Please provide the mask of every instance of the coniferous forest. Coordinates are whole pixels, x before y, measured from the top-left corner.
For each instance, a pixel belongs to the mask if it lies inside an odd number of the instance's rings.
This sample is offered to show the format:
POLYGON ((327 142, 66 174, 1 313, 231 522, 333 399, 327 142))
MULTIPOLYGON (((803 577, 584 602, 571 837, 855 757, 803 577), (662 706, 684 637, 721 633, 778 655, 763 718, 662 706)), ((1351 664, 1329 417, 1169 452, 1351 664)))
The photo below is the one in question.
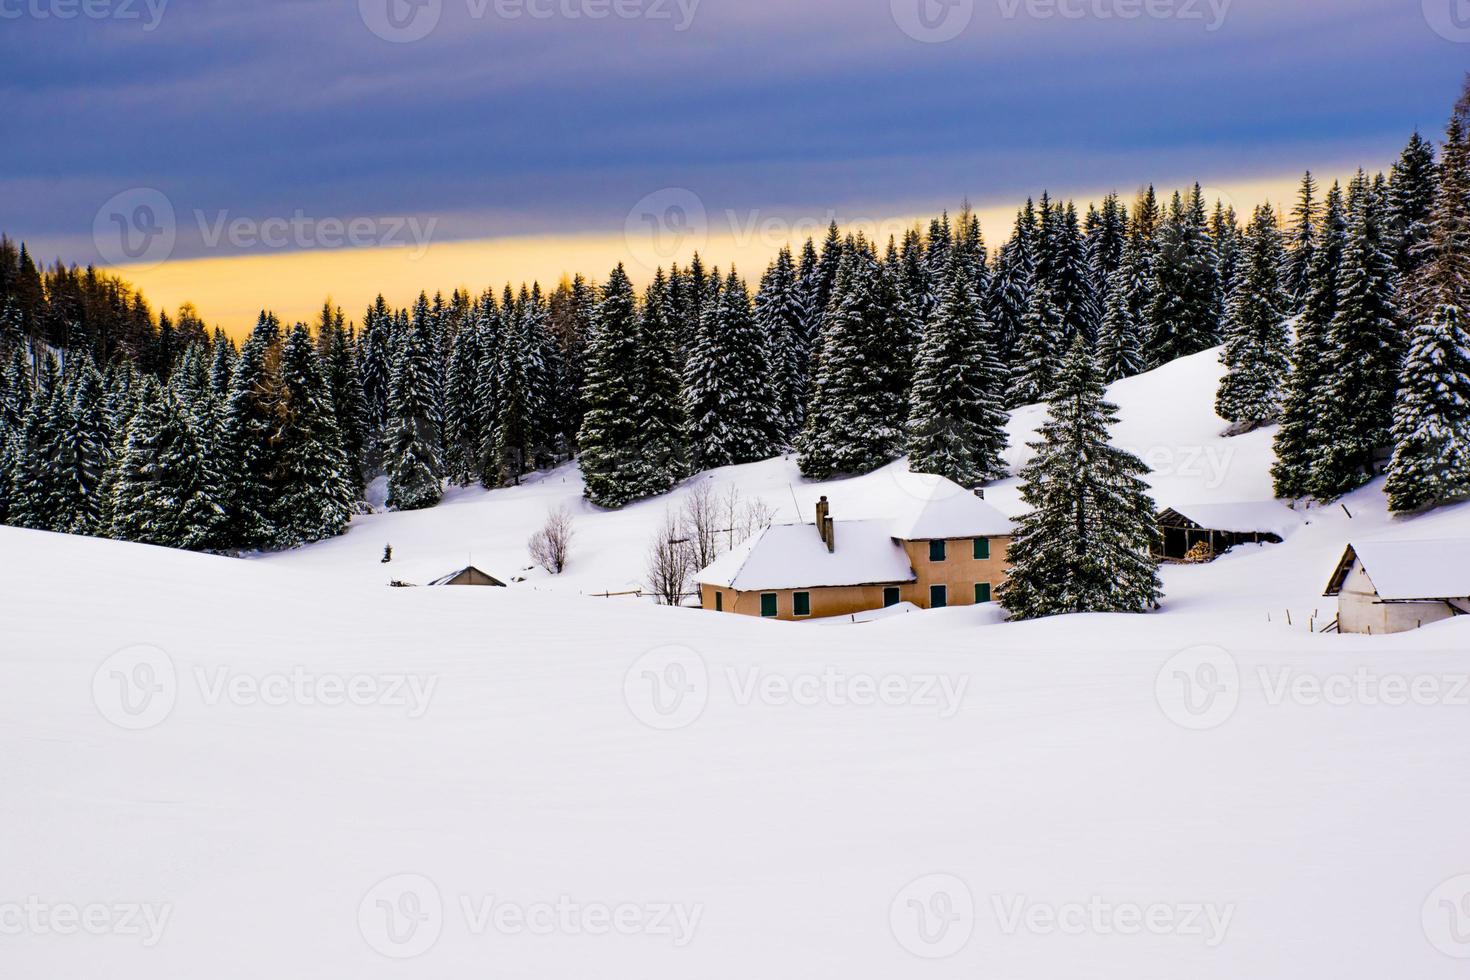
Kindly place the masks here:
MULTIPOLYGON (((382 297, 355 317, 327 303, 315 323, 284 324, 267 311, 238 346, 191 308, 158 315, 126 283, 92 269, 39 266, 24 244, 0 243, 0 523, 216 552, 288 548, 342 533, 375 478, 386 476, 390 508, 433 507, 448 486, 515 484, 530 473, 578 458, 592 502, 609 508, 668 491, 692 472, 794 452, 809 478, 869 471, 907 453, 914 468, 974 486, 1006 475, 1006 409, 1050 401, 1053 414, 1025 476, 1034 513, 1018 554, 1013 596, 1024 612, 1057 608, 1040 596, 1071 494, 1112 500, 1118 563, 1149 542, 1137 459, 1099 458, 1092 486, 1066 487, 1068 455, 1105 441, 1113 408, 1102 398, 1104 385, 1221 344, 1226 371, 1215 405, 1235 433, 1279 422, 1273 475, 1279 498, 1332 501, 1385 472, 1392 509, 1411 513, 1470 493, 1470 90, 1438 143, 1414 134, 1390 170, 1322 188, 1309 173, 1286 215, 1265 204, 1246 217, 1192 189, 1079 206, 1044 194, 1020 207, 1006 241, 990 250, 969 207, 882 243, 831 225, 824 240, 781 250, 753 288, 737 269, 707 268, 700 258, 661 270, 640 291, 620 264, 597 282, 587 279, 418 297, 410 309, 392 309, 382 297)), ((1146 607, 1158 597, 1152 568, 1135 568, 1125 602, 1096 575, 1067 608, 1146 607)))

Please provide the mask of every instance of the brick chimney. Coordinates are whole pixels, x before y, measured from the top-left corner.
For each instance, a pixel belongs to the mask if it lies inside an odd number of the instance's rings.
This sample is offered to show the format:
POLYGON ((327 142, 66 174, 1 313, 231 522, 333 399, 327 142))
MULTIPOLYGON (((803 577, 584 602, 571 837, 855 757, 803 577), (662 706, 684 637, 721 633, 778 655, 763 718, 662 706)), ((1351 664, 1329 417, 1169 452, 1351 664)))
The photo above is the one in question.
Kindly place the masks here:
POLYGON ((825 495, 820 498, 816 506, 816 526, 819 534, 831 553, 835 548, 835 544, 833 532, 833 524, 828 499, 825 495))
POLYGON ((828 548, 829 552, 835 552, 835 529, 832 517, 830 515, 825 517, 823 532, 823 536, 828 548))

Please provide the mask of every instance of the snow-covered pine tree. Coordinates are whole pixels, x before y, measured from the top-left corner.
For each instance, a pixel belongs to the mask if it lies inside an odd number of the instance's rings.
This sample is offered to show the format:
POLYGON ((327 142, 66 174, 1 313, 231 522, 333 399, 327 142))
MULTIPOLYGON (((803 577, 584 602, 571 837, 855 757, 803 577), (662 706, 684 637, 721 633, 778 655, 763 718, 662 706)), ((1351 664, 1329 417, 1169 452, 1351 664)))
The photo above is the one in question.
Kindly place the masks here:
POLYGON ((1403 353, 1398 311, 1395 305, 1392 260, 1385 241, 1382 204, 1361 173, 1355 181, 1362 185, 1353 196, 1357 199, 1340 272, 1338 307, 1327 336, 1331 367, 1324 399, 1318 405, 1323 430, 1329 438, 1318 447, 1314 458, 1311 492, 1318 500, 1333 500, 1367 483, 1372 477, 1378 453, 1389 445, 1395 395, 1403 353))
POLYGON ((1030 303, 1016 344, 1009 403, 1013 407, 1044 401, 1050 396, 1062 353, 1065 349, 1063 314, 1054 299, 1049 282, 1039 279, 1031 291, 1030 303))
POLYGON ((1394 452, 1389 465, 1386 486, 1390 508, 1397 512, 1411 512, 1470 496, 1470 331, 1459 308, 1443 304, 1432 319, 1418 326, 1412 333, 1409 351, 1402 370, 1392 432, 1394 452))
POLYGON ((1470 309, 1470 81, 1467 81, 1467 91, 1448 124, 1439 171, 1438 188, 1424 240, 1414 254, 1419 263, 1413 282, 1406 291, 1407 315, 1416 323, 1430 320, 1439 306, 1450 305, 1463 310, 1470 309))
POLYGON ((997 355, 1009 369, 1014 365, 1014 351, 1022 332, 1024 319, 1030 306, 1035 257, 1035 217, 1033 204, 1030 200, 1018 213, 1012 236, 1001 249, 988 298, 989 315, 996 332, 995 343, 997 355))
POLYGON ((1429 235, 1429 223, 1435 206, 1438 178, 1434 145, 1416 131, 1391 169, 1391 193, 1392 237, 1395 247, 1395 261, 1401 284, 1412 284, 1425 256, 1422 247, 1429 235))
POLYGON ((1148 311, 1152 305, 1155 292, 1155 271, 1158 259, 1158 238, 1162 215, 1154 187, 1150 185, 1138 198, 1132 211, 1129 228, 1129 245, 1127 270, 1130 310, 1133 321, 1138 324, 1141 331, 1148 330, 1148 311))
POLYGON ((360 341, 356 350, 357 368, 362 394, 364 476, 370 477, 382 472, 385 464, 384 451, 388 421, 389 394, 395 353, 393 341, 393 317, 381 293, 365 313, 360 341))
POLYGON ((894 356, 896 336, 903 328, 895 325, 908 313, 893 308, 899 302, 897 284, 883 273, 870 244, 860 235, 847 246, 827 313, 817 379, 805 428, 799 441, 800 465, 805 476, 821 479, 836 473, 864 473, 893 460, 899 454, 907 410, 904 395, 896 388, 905 371, 894 356))
POLYGON ((1145 319, 1147 336, 1146 349, 1151 367, 1155 367, 1208 348, 1218 342, 1218 283, 1214 250, 1209 238, 1200 187, 1196 184, 1189 205, 1177 191, 1172 200, 1168 217, 1158 238, 1158 250, 1154 265, 1153 294, 1145 319))
POLYGON ((542 375, 541 348, 538 332, 541 328, 539 306, 524 285, 514 303, 502 305, 503 320, 496 365, 497 399, 495 425, 490 441, 491 449, 485 470, 487 485, 498 486, 519 485, 522 476, 536 467, 538 451, 543 441, 539 426, 544 417, 538 382, 542 375))
POLYGON ((1008 443, 1005 427, 1008 418, 1003 406, 1006 383, 1004 368, 992 354, 987 337, 993 332, 973 285, 974 274, 958 248, 952 257, 938 305, 925 330, 918 357, 910 404, 908 449, 911 471, 940 475, 971 488, 1006 476, 1004 456, 1008 443))
POLYGON ((1274 444, 1276 458, 1271 469, 1277 498, 1296 499, 1310 495, 1313 469, 1319 448, 1332 435, 1323 429, 1322 407, 1328 394, 1332 363, 1327 337, 1337 309, 1340 270, 1347 239, 1347 218, 1341 186, 1335 183, 1326 196, 1319 243, 1309 280, 1312 285, 1297 324, 1291 355, 1291 369, 1285 385, 1280 425, 1274 444))
POLYGON ((804 331, 805 345, 809 355, 806 371, 809 380, 814 377, 816 367, 815 360, 820 348, 822 326, 825 309, 817 304, 820 300, 818 280, 819 270, 819 260, 815 244, 810 236, 803 245, 796 273, 797 291, 804 314, 804 331))
POLYGON ((813 271, 812 288, 810 302, 816 316, 820 317, 824 315, 835 287, 838 270, 845 252, 845 246, 835 219, 829 225, 816 266, 813 271))
POLYGON ((66 532, 93 536, 102 532, 100 490, 109 460, 109 440, 102 379, 88 357, 73 354, 82 363, 73 369, 75 384, 68 393, 70 404, 65 420, 66 426, 60 434, 58 459, 60 479, 57 510, 66 520, 66 532))
POLYGON ((1242 236, 1233 207, 1228 207, 1218 200, 1210 221, 1210 235, 1217 259, 1217 276, 1222 307, 1220 313, 1222 323, 1226 312, 1225 307, 1232 296, 1237 279, 1242 245, 1242 236))
POLYGON ((211 346, 210 382, 215 395, 221 399, 227 398, 232 380, 235 362, 238 356, 238 350, 233 341, 217 328, 212 339, 211 346))
POLYGON ((1292 214, 1290 240, 1285 254, 1282 275, 1282 285, 1288 296, 1292 313, 1299 313, 1304 305, 1310 286, 1310 273, 1314 260, 1317 243, 1317 184, 1311 172, 1307 170, 1302 180, 1292 214))
POLYGON ((1225 344, 1220 360, 1227 367, 1216 397, 1216 412, 1232 425, 1232 432, 1250 431, 1276 419, 1280 411, 1283 384, 1289 371, 1288 297, 1282 287, 1281 274, 1285 261, 1284 246, 1274 210, 1266 203, 1257 208, 1246 234, 1239 279, 1228 304, 1225 344))
POLYGON ((764 334, 756 324, 747 288, 732 266, 720 292, 702 319, 700 334, 685 370, 685 404, 694 469, 699 470, 764 459, 776 454, 784 441, 784 427, 772 378, 771 357, 764 334))
MULTIPOLYGON (((54 378, 37 386, 19 429, 15 460, 11 474, 9 520, 14 526, 47 531, 65 531, 69 523, 69 516, 58 509, 58 502, 64 499, 65 484, 61 469, 62 434, 70 422, 64 388, 54 378)), ((47 363, 55 367, 49 357, 47 363)))
POLYGON ((357 342, 352 330, 344 325, 342 312, 337 308, 330 323, 323 325, 323 333, 318 337, 323 373, 334 418, 340 433, 342 448, 348 462, 347 474, 354 497, 360 499, 364 496, 363 461, 365 439, 362 385, 358 372, 357 342))
POLYGON ((1108 297, 1102 325, 1100 329, 1096 353, 1098 368, 1106 384, 1138 374, 1144 369, 1143 353, 1139 325, 1133 318, 1129 296, 1126 256, 1123 264, 1113 275, 1113 280, 1108 290, 1108 297))
POLYGON ((805 345, 805 311, 799 295, 794 260, 789 248, 782 248, 762 279, 755 301, 755 323, 765 339, 780 415, 782 443, 786 444, 799 433, 804 416, 808 385, 807 370, 810 354, 805 345))
POLYGON ((442 422, 437 394, 435 352, 428 316, 416 314, 401 336, 390 382, 388 423, 385 441, 385 467, 388 478, 388 505, 397 510, 413 510, 431 507, 439 502, 443 493, 442 422))
POLYGON ((656 277, 646 293, 639 321, 637 373, 641 388, 637 417, 640 432, 641 462, 638 482, 644 496, 651 496, 669 491, 689 473, 689 452, 683 402, 683 381, 674 344, 673 330, 666 315, 660 280, 656 277))
POLYGON ((218 474, 210 472, 186 412, 174 393, 149 376, 143 383, 138 410, 132 418, 113 487, 113 536, 124 540, 192 550, 219 548, 229 519, 223 501, 229 495, 218 474))
MULTIPOLYGON (((280 323, 274 315, 262 311, 252 334, 242 347, 235 365, 226 412, 227 470, 223 477, 231 490, 223 536, 229 547, 251 550, 273 547, 277 543, 275 514, 278 461, 276 447, 280 405, 279 364, 281 337, 280 323)), ((166 409, 153 405, 153 421, 162 425, 166 409)), ((125 520, 125 515, 118 513, 117 520, 125 520)))
POLYGON ((1105 308, 1111 293, 1114 276, 1122 266, 1128 238, 1128 221, 1127 210, 1116 193, 1108 193, 1088 235, 1087 246, 1091 282, 1095 284, 1099 306, 1105 308))
MULTIPOLYGON (((991 272, 988 253, 979 219, 969 203, 965 201, 955 224, 954 249, 963 265, 965 273, 977 298, 983 302, 991 290, 991 272)), ((921 331, 926 320, 918 318, 911 304, 907 304, 917 329, 921 331)))
POLYGON ((900 281, 907 303, 917 316, 926 321, 937 302, 936 290, 929 277, 925 254, 924 238, 919 226, 906 229, 902 242, 900 260, 900 281))
POLYGON ((587 355, 587 373, 583 393, 585 415, 578 439, 580 447, 579 461, 585 484, 585 496, 600 507, 617 508, 646 495, 639 479, 641 436, 638 417, 642 380, 639 374, 640 340, 634 292, 623 265, 619 263, 603 286, 596 312, 596 324, 587 355))
POLYGON ((1095 342, 1101 315, 1095 287, 1091 279, 1085 242, 1081 232, 1077 210, 1071 201, 1064 206, 1057 204, 1049 273, 1049 282, 1054 300, 1062 314, 1064 328, 1063 337, 1064 350, 1073 336, 1082 335, 1090 345, 1095 342))
POLYGON ((459 330, 452 342, 446 380, 444 406, 444 464, 446 477, 452 485, 467 486, 481 481, 482 448, 486 437, 481 427, 486 415, 479 401, 482 388, 480 374, 482 359, 479 343, 480 336, 477 327, 459 330))
POLYGON ((352 514, 357 496, 326 378, 308 328, 299 322, 289 334, 282 348, 280 370, 281 404, 277 514, 277 538, 286 547, 320 540, 342 534, 352 514))
POLYGON ((1153 550, 1159 538, 1153 504, 1142 477, 1149 469, 1139 458, 1110 444, 1108 432, 1117 419, 1117 407, 1105 400, 1104 384, 1082 337, 1075 339, 1058 377, 1032 461, 1022 469, 1022 497, 1032 510, 1019 520, 1008 554, 1012 570, 997 596, 1014 620, 1083 612, 1144 612, 1156 607, 1162 592, 1153 550))

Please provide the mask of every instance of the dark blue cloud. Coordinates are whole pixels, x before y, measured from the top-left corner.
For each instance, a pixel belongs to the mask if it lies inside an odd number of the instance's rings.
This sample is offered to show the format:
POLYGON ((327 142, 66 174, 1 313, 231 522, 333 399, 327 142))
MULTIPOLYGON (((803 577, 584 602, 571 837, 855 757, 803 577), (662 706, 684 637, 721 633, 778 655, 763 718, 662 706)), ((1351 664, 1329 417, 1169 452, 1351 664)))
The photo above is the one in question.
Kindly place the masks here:
MULTIPOLYGON (((33 17, 81 0, 0 0, 0 47, 6 69, 0 88, 0 227, 74 260, 91 260, 89 233, 97 207, 118 191, 140 185, 159 187, 183 215, 438 216, 445 232, 467 237, 528 231, 615 230, 633 202, 660 186, 689 186, 714 210, 937 209, 968 195, 980 201, 1017 197, 1043 186, 1133 188, 1143 181, 1269 173, 1355 161, 1381 167, 1416 126, 1437 132, 1469 60, 1470 47, 1437 34, 1417 0, 1318 2, 1191 0, 975 0, 967 27, 947 43, 923 43, 911 36, 917 0, 700 0, 685 31, 678 0, 484 0, 440 0, 434 31, 414 43, 391 43, 370 31, 355 0, 327 2, 170 1, 152 30, 146 0, 92 0, 126 5, 137 19, 33 17), (590 20, 585 13, 617 4, 670 16, 590 20), (549 19, 497 15, 524 1, 554 13, 549 19), (1184 15, 1121 20, 1119 12, 1152 8, 1184 15)), ((965 11, 972 0, 922 0, 933 15, 965 11)), ((203 247, 182 228, 179 255, 203 247)))

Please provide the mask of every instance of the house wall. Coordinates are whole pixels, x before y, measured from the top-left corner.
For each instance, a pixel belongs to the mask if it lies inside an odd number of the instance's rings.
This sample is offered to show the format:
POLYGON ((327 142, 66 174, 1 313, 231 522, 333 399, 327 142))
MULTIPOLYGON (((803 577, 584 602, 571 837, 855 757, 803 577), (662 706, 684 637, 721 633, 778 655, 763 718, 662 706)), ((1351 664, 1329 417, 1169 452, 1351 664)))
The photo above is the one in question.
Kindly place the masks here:
MULTIPOLYGON (((923 608, 930 608, 930 585, 947 585, 949 606, 974 605, 976 583, 990 584, 994 594, 1006 575, 1009 538, 991 538, 991 559, 980 561, 973 559, 973 538, 948 540, 946 561, 930 562, 928 542, 901 542, 916 573, 917 581, 910 583, 891 583, 860 586, 773 590, 777 595, 778 620, 794 620, 794 592, 805 591, 811 594, 811 616, 802 619, 841 616, 883 608, 885 587, 898 586, 901 600, 923 608)), ((710 611, 716 610, 716 594, 723 594, 722 612, 760 617, 762 592, 742 592, 703 583, 700 587, 701 607, 710 611)))
POLYGON ((1446 602, 1406 602, 1386 603, 1379 600, 1376 589, 1359 561, 1355 560, 1339 594, 1339 632, 1346 633, 1382 635, 1409 631, 1456 615, 1456 609, 1446 602))
POLYGON ((456 586, 479 586, 492 587, 502 585, 496 579, 476 569, 468 569, 445 584, 456 586))

